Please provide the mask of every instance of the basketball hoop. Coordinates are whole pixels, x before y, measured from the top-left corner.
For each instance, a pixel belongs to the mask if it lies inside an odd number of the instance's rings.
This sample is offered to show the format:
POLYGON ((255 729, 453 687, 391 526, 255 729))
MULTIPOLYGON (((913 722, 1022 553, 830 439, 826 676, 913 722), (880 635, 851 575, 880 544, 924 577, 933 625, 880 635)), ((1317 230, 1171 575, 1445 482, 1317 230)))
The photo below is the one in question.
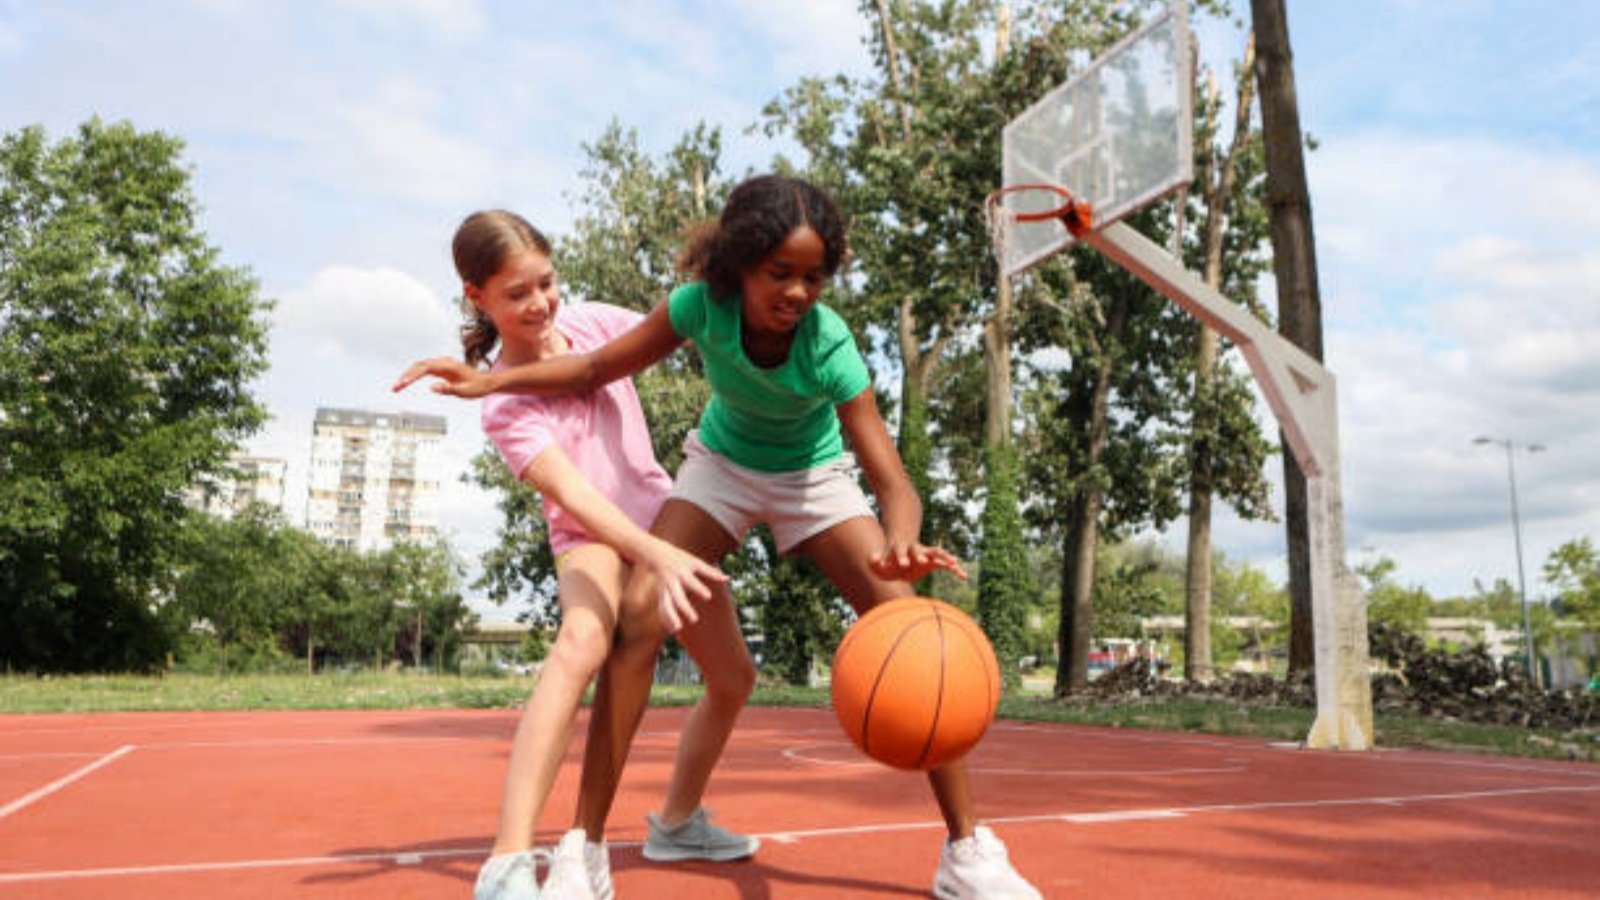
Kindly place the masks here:
POLYGON ((1059 221, 1073 237, 1078 237, 1093 228, 1093 211, 1089 202, 1074 198, 1070 191, 1059 185, 1047 183, 1023 183, 1003 187, 992 192, 986 199, 985 210, 995 257, 1003 272, 1008 272, 1012 266, 1010 255, 1013 231, 1022 223, 1032 224, 1054 220, 1059 221))

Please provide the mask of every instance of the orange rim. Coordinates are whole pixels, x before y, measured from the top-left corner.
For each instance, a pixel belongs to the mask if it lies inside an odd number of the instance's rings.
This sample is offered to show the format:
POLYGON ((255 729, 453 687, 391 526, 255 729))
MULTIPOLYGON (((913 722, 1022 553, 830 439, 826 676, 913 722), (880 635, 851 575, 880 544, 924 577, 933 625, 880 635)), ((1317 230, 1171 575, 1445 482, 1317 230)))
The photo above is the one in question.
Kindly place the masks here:
POLYGON ((1078 236, 1092 228, 1093 217, 1091 205, 1087 201, 1077 200, 1064 186, 1048 183, 1022 183, 1001 188, 991 193, 988 199, 989 205, 998 206, 1005 195, 1030 191, 1043 191, 1057 194, 1063 202, 1057 207, 1035 212, 1012 212, 1017 222, 1040 222, 1059 219, 1073 235, 1078 236))

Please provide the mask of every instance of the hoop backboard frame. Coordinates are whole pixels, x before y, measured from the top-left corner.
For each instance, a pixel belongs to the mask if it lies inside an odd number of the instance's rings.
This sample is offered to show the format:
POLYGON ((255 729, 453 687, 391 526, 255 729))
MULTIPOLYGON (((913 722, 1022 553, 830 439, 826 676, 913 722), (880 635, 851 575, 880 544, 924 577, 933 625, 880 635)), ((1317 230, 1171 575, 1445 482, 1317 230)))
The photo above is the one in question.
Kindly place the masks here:
MULTIPOLYGON (((1093 209, 1096 226, 1108 224, 1187 185, 1193 178, 1193 64, 1186 4, 1178 0, 1011 121, 1003 131, 1002 188, 1032 183, 1056 184, 1093 209)), ((1042 212, 1036 205, 1051 202, 1045 191, 1018 191, 1000 197, 996 243, 1002 274, 1012 278, 1073 244, 1077 238, 1065 229, 1049 222, 1017 226, 1016 216, 1042 212)))
POLYGON ((1169 8, 1018 117, 1005 129, 1003 185, 984 202, 1001 271, 1002 292, 1009 296, 1010 279, 1080 240, 1232 341, 1246 361, 1305 477, 1317 714, 1304 743, 1307 748, 1365 750, 1373 746, 1373 719, 1365 600, 1357 576, 1346 562, 1335 378, 1316 360, 1189 270, 1175 256, 1119 219, 1188 183, 1192 177, 1192 55, 1184 0, 1175 0, 1169 8), (1159 112, 1141 78, 1179 92, 1169 112, 1159 112), (1122 109, 1105 86, 1119 77, 1127 91, 1122 109), (1125 131, 1149 140, 1118 145, 1117 135, 1125 131))

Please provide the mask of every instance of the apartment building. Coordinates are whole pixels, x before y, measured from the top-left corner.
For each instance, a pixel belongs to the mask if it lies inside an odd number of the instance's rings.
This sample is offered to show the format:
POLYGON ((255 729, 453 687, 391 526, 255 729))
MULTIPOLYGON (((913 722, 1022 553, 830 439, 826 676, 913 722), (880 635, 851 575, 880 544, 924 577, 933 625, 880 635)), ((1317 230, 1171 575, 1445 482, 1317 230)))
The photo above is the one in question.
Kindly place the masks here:
POLYGON ((232 472, 191 488, 184 497, 189 506, 226 518, 232 518, 253 503, 264 505, 281 513, 285 511, 285 488, 287 464, 283 459, 242 455, 234 455, 228 463, 232 472))
POLYGON ((446 420, 440 416, 347 409, 319 408, 315 415, 307 487, 306 528, 323 542, 362 550, 383 549, 396 541, 425 541, 437 533, 441 462, 440 449, 446 430, 446 420))

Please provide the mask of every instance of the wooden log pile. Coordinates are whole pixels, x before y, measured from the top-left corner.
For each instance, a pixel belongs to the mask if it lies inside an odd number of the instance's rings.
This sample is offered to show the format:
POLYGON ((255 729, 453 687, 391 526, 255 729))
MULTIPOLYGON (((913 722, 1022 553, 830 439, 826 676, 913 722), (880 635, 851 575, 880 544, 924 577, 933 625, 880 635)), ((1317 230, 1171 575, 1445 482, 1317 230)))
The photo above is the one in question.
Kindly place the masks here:
POLYGON ((1373 694, 1376 711, 1408 711, 1462 721, 1511 726, 1572 731, 1600 727, 1600 696, 1583 693, 1581 689, 1545 690, 1530 681, 1521 663, 1507 658, 1497 665, 1481 645, 1459 650, 1426 646, 1419 636, 1380 624, 1372 626, 1370 646, 1373 659, 1386 665, 1388 670, 1374 675, 1373 694))
MULTIPOLYGON (((1459 650, 1427 646, 1420 637, 1379 623, 1370 632, 1370 657, 1383 668, 1373 673, 1372 692, 1375 711, 1418 714, 1460 721, 1591 734, 1600 733, 1600 695, 1575 690, 1547 691, 1530 682, 1521 666, 1509 659, 1497 665, 1481 645, 1459 650)), ((1101 699, 1180 697, 1216 700, 1249 705, 1314 707, 1315 691, 1312 672, 1295 673, 1284 679, 1249 673, 1230 673, 1206 682, 1193 683, 1152 676, 1150 662, 1133 658, 1089 683, 1085 695, 1101 699)))

